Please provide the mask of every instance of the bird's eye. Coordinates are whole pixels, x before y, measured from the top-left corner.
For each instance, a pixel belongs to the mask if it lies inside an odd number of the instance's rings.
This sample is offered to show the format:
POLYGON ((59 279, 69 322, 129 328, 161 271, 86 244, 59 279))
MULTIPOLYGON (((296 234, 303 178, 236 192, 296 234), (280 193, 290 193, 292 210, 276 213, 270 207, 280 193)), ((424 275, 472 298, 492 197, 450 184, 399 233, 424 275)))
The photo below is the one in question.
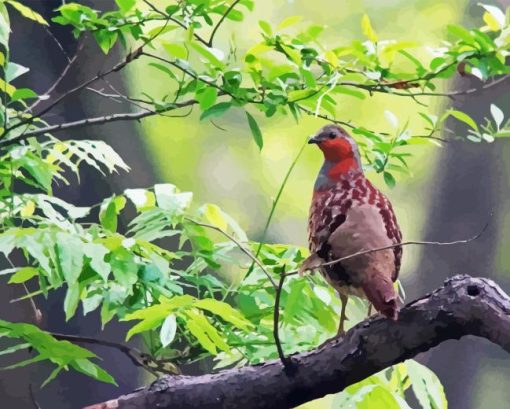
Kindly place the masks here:
POLYGON ((328 138, 330 139, 334 139, 336 136, 337 135, 333 132, 331 132, 328 134, 328 138))

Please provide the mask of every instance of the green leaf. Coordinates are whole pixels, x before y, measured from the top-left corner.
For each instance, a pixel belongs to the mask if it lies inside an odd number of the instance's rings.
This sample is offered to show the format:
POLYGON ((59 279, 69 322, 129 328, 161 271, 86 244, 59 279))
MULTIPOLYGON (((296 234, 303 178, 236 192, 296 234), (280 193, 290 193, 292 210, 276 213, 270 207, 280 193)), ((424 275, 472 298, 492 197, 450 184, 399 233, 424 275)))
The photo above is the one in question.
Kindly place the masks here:
POLYGON ((169 314, 164 321, 160 333, 160 340, 163 347, 167 347, 171 343, 175 337, 177 327, 176 318, 175 314, 169 314))
POLYGON ((136 0, 115 0, 116 3, 121 11, 124 13, 128 12, 135 4, 136 2, 136 0))
POLYGON ((31 347, 31 344, 29 343, 21 343, 2 350, 0 350, 0 355, 7 355, 18 351, 23 349, 27 349, 31 347))
POLYGON ((333 90, 334 93, 338 93, 347 95, 352 96, 359 99, 365 99, 366 97, 365 93, 363 92, 349 87, 337 85, 333 90))
POLYGON ((224 231, 227 231, 228 223, 224 216, 224 214, 218 206, 214 204, 207 203, 202 206, 201 211, 204 216, 207 220, 210 223, 214 226, 224 231))
POLYGON ((99 381, 112 384, 117 385, 113 377, 104 370, 94 363, 87 359, 77 359, 71 362, 70 361, 70 366, 77 371, 82 373, 99 381))
POLYGON ((16 273, 11 276, 8 283, 10 284, 17 283, 15 284, 23 283, 38 275, 38 269, 33 267, 22 267, 17 270, 16 273))
POLYGON ((200 90, 200 91, 196 93, 196 98, 199 103, 201 109, 204 111, 206 110, 215 104, 218 95, 218 91, 216 88, 212 87, 207 87, 200 90))
POLYGON ((202 113, 200 117, 200 120, 205 120, 215 118, 222 116, 225 112, 229 110, 232 106, 230 102, 221 102, 211 107, 203 112, 202 113))
POLYGON ((448 25, 447 28, 448 32, 454 36, 461 39, 462 40, 468 44, 473 45, 475 42, 474 38, 470 32, 466 29, 463 27, 459 25, 448 25))
POLYGON ((263 137, 260 129, 256 121, 252 115, 247 111, 245 111, 250 129, 255 142, 259 148, 260 151, 263 147, 263 137))
POLYGON ((49 25, 47 21, 38 13, 34 11, 30 8, 22 4, 17 1, 12 0, 8 0, 5 2, 9 4, 12 6, 24 17, 43 25, 49 25))
POLYGON ((288 101, 291 102, 300 101, 317 94, 317 91, 313 89, 307 89, 303 90, 298 90, 290 91, 288 94, 288 101))
POLYGON ((413 360, 405 361, 409 377, 412 383, 412 389, 418 401, 423 409, 447 409, 447 402, 443 387, 440 381, 432 371, 426 367, 413 360))
POLYGON ((41 389, 48 385, 51 381, 55 379, 58 375, 65 367, 65 366, 61 365, 63 366, 57 366, 43 382, 41 385, 41 389))
POLYGON ((251 323, 245 318, 243 317, 241 313, 233 308, 227 303, 210 298, 206 298, 198 301, 194 303, 194 306, 201 309, 206 310, 221 317, 225 321, 229 322, 239 328, 248 331, 252 327, 251 323))
POLYGON ((99 214, 99 218, 101 225, 112 232, 117 232, 117 216, 121 210, 125 207, 126 202, 126 198, 122 196, 113 196, 102 203, 99 214))
POLYGON ((118 37, 118 32, 112 32, 106 29, 102 29, 94 32, 93 34, 97 42, 104 54, 108 53, 115 43, 118 37))
POLYGON ((101 303, 103 300, 103 296, 100 294, 96 294, 83 299, 82 300, 83 310, 83 314, 84 316, 98 308, 101 303))
POLYGON ((181 44, 177 43, 162 42, 162 44, 164 48, 170 56, 178 58, 185 60, 188 56, 188 52, 185 46, 181 44))
POLYGON ((67 322, 75 313, 79 302, 80 292, 80 287, 78 283, 69 286, 64 300, 64 310, 66 317, 67 322))
POLYGON ((107 281, 111 270, 110 264, 104 261, 104 257, 110 252, 105 246, 95 243, 84 243, 82 248, 84 255, 90 259, 89 263, 92 268, 102 277, 105 282, 107 281))
POLYGON ((467 114, 463 112, 456 110, 452 110, 454 109, 448 111, 448 115, 452 116, 458 120, 465 123, 473 129, 478 131, 478 126, 474 120, 467 114))
POLYGON ((219 50, 212 48, 206 46, 200 43, 195 42, 191 42, 190 44, 192 48, 193 48, 201 55, 210 63, 217 68, 221 68, 225 65, 220 61, 223 57, 223 53, 219 50))
POLYGON ((34 91, 28 88, 20 88, 15 90, 11 97, 11 101, 15 101, 28 99, 33 98, 37 98, 38 96, 34 91))
POLYGON ((361 26, 363 34, 371 41, 375 43, 379 40, 372 26, 370 19, 367 14, 364 14, 361 21, 361 26))
POLYGON ((386 183, 388 187, 393 188, 396 184, 396 182, 392 174, 388 172, 385 171, 383 174, 385 183, 386 183))
POLYGON ((260 27, 267 36, 270 37, 272 36, 272 29, 270 23, 266 22, 267 21, 260 20, 258 23, 260 27))
POLYGON ((301 16, 291 16, 286 18, 281 22, 279 23, 276 29, 278 31, 286 28, 292 25, 294 25, 300 22, 304 18, 301 16))
POLYGON ((99 214, 99 218, 101 225, 112 232, 117 232, 117 215, 115 203, 111 199, 106 206, 102 206, 99 214))
POLYGON ((227 352, 231 349, 228 346, 216 329, 207 319, 204 315, 197 310, 186 310, 186 316, 188 317, 186 324, 191 333, 195 336, 204 349, 216 356, 217 348, 227 352))
POLYGON ((30 153, 28 153, 17 159, 21 165, 45 191, 50 191, 53 177, 53 174, 49 167, 47 163, 43 162, 41 159, 30 153))
POLYGON ((83 242, 75 236, 65 233, 59 232, 56 236, 56 247, 59 265, 59 267, 63 275, 69 286, 73 286, 77 281, 83 269, 83 242))

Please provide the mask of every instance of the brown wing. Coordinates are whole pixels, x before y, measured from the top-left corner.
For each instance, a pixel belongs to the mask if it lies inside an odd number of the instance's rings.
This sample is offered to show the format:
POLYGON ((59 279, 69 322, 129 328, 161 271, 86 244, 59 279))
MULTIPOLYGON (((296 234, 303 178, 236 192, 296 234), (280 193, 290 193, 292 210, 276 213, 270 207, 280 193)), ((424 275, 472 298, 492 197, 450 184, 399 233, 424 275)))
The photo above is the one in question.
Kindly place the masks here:
MULTIPOLYGON (((309 247, 312 254, 316 254, 322 260, 327 262, 335 259, 330 245, 328 241, 332 233, 344 223, 347 217, 347 212, 352 204, 352 200, 348 199, 348 191, 339 189, 327 189, 329 190, 315 193, 310 210, 309 224, 308 228, 309 232, 309 247)), ((351 280, 340 262, 336 264, 322 268, 321 272, 330 283, 332 285, 336 287, 340 285, 349 285, 351 280)))

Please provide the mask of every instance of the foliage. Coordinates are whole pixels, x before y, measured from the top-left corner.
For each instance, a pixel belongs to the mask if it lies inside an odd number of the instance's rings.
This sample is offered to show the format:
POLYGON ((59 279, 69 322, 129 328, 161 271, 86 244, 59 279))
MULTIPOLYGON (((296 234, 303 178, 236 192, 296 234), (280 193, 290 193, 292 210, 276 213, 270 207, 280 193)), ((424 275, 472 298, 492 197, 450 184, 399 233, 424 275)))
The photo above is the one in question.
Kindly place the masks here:
MULTIPOLYGON (((451 108, 438 118, 427 112, 418 112, 428 126, 427 135, 417 135, 394 113, 386 111, 390 132, 380 132, 335 119, 338 102, 353 98, 364 99, 380 92, 418 101, 422 95, 447 95, 439 90, 443 81, 459 72, 485 80, 510 73, 506 63, 510 42, 509 17, 496 7, 484 5, 484 26, 470 30, 456 25, 449 26, 449 40, 432 49, 430 58, 420 58, 412 51, 422 46, 413 42, 380 39, 366 14, 360 23, 364 39, 329 47, 321 41, 322 25, 304 25, 300 16, 286 17, 276 28, 264 21, 259 21, 261 40, 246 50, 215 48, 214 37, 225 20, 239 22, 256 6, 253 1, 190 0, 171 3, 164 9, 131 0, 116 0, 119 10, 102 12, 77 3, 62 4, 51 22, 71 27, 76 38, 90 32, 106 54, 119 42, 132 51, 115 67, 98 75, 97 80, 138 60, 167 75, 168 82, 161 95, 117 96, 145 107, 139 114, 119 114, 69 123, 48 124, 43 116, 68 95, 54 99, 11 84, 29 69, 8 61, 9 20, 6 4, 38 24, 49 24, 42 17, 17 1, 0 2, 0 62, 2 75, 0 121, 0 252, 8 260, 14 253, 23 257, 24 263, 1 272, 13 286, 29 282, 38 289, 25 297, 46 296, 60 287, 67 291, 62 306, 69 321, 81 310, 84 315, 97 310, 103 326, 114 318, 132 323, 125 340, 137 335, 154 359, 185 366, 198 360, 214 359, 216 368, 254 363, 277 357, 273 336, 273 318, 276 290, 269 277, 275 280, 283 269, 296 270, 308 251, 295 246, 252 242, 234 220, 215 204, 194 205, 191 192, 181 192, 173 184, 159 184, 149 188, 128 189, 89 207, 78 207, 51 194, 56 183, 70 183, 69 174, 78 177, 84 163, 105 175, 130 169, 109 145, 101 141, 56 139, 53 132, 120 119, 136 119, 197 105, 203 121, 220 118, 231 110, 243 110, 255 142, 261 150, 265 139, 256 119, 260 114, 269 117, 317 115, 350 128, 361 147, 367 168, 382 173, 389 187, 396 183, 394 172, 407 172, 412 146, 434 140, 452 119, 466 124, 467 133, 463 140, 492 142, 494 138, 510 136, 510 122, 496 105, 490 105, 491 117, 481 126, 465 113, 451 108), (226 272, 234 270, 240 281, 229 282, 226 272), (43 110, 36 109, 45 98, 50 100, 43 110)), ((335 334, 340 305, 332 289, 318 276, 299 277, 289 275, 281 294, 281 337, 286 353, 308 350, 335 334)), ((404 393, 411 387, 422 408, 447 406, 440 382, 428 369, 412 360, 351 386, 337 396, 333 407, 408 407, 404 393)), ((10 368, 48 359, 57 366, 46 382, 69 367, 103 382, 115 382, 91 360, 96 355, 66 341, 59 341, 33 325, 0 322, 0 335, 22 341, 0 353, 5 354, 31 349, 39 354, 10 368)), ((347 308, 350 326, 364 319, 368 307, 363 300, 353 297, 347 308)))

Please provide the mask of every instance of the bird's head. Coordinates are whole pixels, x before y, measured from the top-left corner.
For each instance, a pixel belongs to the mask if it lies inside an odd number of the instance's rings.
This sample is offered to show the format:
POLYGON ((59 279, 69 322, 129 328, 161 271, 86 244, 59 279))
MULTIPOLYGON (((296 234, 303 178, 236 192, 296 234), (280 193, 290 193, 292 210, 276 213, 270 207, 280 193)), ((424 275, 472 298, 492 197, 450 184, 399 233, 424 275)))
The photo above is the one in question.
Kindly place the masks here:
POLYGON ((338 126, 334 125, 327 125, 320 129, 317 134, 309 139, 308 144, 317 144, 324 154, 325 161, 329 164, 327 176, 332 179, 338 178, 340 176, 347 173, 351 170, 358 171, 362 170, 359 152, 356 142, 345 130, 338 126))

